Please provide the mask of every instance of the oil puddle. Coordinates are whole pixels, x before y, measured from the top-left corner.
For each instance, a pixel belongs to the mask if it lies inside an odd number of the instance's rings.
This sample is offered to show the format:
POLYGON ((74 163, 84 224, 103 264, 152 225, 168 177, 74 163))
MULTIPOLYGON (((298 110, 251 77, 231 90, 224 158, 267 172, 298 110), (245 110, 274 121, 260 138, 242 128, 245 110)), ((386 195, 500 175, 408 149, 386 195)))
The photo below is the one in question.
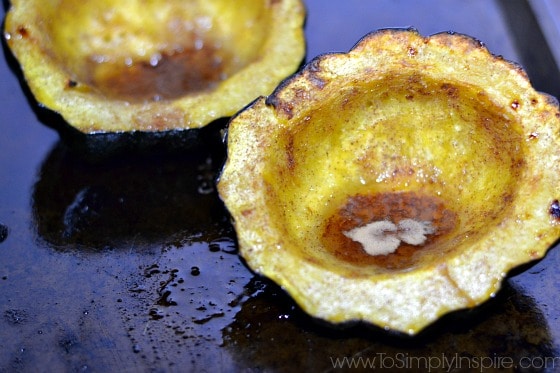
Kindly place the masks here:
POLYGON ((238 257, 234 239, 223 235, 211 241, 192 242, 181 247, 171 245, 163 249, 161 255, 152 262, 139 265, 136 274, 127 279, 128 299, 122 302, 120 309, 123 320, 127 326, 132 351, 151 364, 166 361, 173 365, 180 361, 184 363, 186 353, 190 358, 192 368, 214 366, 222 366, 224 359, 229 361, 229 355, 223 348, 223 330, 231 324, 241 309, 243 301, 249 298, 246 285, 253 276, 238 257))

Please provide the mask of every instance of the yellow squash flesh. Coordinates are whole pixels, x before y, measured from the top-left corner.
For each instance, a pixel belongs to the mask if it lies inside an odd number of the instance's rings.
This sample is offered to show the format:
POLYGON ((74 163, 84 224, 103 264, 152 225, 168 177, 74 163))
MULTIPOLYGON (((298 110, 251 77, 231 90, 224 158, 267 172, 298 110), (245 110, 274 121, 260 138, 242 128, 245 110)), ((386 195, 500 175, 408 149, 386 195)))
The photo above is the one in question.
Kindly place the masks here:
POLYGON ((13 0, 5 22, 5 39, 20 64, 26 81, 39 103, 61 114, 68 123, 84 133, 133 131, 160 131, 174 129, 200 128, 218 118, 231 116, 259 96, 269 94, 279 82, 298 68, 305 53, 303 26, 305 11, 300 0, 247 0, 241 5, 237 2, 225 0, 146 0, 13 0))
POLYGON ((218 184, 219 192, 232 216, 238 237, 241 254, 251 268, 277 282, 311 315, 334 323, 361 320, 389 329, 413 335, 449 311, 473 307, 493 296, 510 269, 542 257, 560 236, 560 117, 557 100, 534 90, 522 68, 493 55, 470 36, 446 33, 423 37, 413 30, 382 30, 365 36, 349 53, 321 55, 295 75, 284 81, 270 97, 262 97, 231 119, 228 132, 228 157, 218 184))

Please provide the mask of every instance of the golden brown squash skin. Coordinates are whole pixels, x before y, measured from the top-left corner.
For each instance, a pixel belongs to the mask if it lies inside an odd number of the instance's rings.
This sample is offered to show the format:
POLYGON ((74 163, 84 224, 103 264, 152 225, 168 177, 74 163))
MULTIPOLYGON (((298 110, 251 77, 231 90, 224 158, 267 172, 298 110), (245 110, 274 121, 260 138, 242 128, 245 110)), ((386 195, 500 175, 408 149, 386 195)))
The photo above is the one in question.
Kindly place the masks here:
POLYGON ((269 94, 279 82, 299 67, 305 53, 303 27, 305 11, 301 0, 248 0, 242 6, 227 0, 186 1, 182 0, 125 0, 13 0, 6 16, 4 38, 20 65, 28 85, 39 103, 62 115, 69 124, 85 133, 165 130, 199 128, 219 118, 231 116, 260 95, 269 94))
POLYGON ((348 53, 323 55, 310 62, 303 70, 283 82, 270 96, 260 98, 229 121, 228 156, 217 188, 233 218, 242 255, 253 270, 278 282, 309 314, 334 323, 361 320, 389 329, 413 335, 449 311, 477 306, 495 294, 510 269, 542 257, 560 236, 560 115, 557 100, 534 90, 522 68, 490 53, 481 43, 464 35, 445 33, 424 37, 415 31, 391 29, 368 34, 348 53))

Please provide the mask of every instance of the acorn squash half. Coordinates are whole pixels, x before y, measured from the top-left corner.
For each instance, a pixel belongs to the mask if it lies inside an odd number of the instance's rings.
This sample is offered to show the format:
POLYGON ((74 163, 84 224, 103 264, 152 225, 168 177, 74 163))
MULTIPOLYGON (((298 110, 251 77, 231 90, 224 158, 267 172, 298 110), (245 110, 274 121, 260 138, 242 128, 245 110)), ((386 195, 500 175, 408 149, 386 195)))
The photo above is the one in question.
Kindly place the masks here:
POLYGON ((305 11, 301 0, 245 0, 241 6, 238 2, 223 0, 80 0, 12 0, 6 19, 4 37, 20 65, 28 85, 39 103, 61 114, 70 125, 85 133, 134 131, 160 131, 174 129, 200 128, 218 118, 231 116, 259 96, 269 94, 279 82, 299 67, 305 53, 303 26, 305 11))
POLYGON ((366 35, 349 53, 321 55, 280 85, 270 97, 261 97, 230 120, 227 140, 228 156, 217 187, 234 221, 241 255, 253 270, 279 283, 308 314, 335 323, 360 319, 388 329, 413 335, 449 311, 474 307, 495 294, 510 269, 543 256, 560 236, 560 115, 557 100, 534 90, 522 68, 490 53, 481 43, 465 35, 445 33, 424 37, 414 30, 388 29, 366 35))

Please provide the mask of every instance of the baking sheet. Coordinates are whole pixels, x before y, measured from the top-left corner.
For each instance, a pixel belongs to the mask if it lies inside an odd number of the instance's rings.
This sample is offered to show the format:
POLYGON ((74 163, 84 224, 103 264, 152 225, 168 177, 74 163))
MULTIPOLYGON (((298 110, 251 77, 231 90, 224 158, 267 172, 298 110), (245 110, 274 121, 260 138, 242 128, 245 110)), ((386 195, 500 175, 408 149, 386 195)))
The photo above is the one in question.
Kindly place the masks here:
MULTIPOLYGON (((197 149, 165 148, 165 140, 149 151, 124 151, 91 161, 65 140, 55 119, 36 108, 5 45, 0 60, 0 301, 0 372, 26 371, 52 371, 119 372, 348 371, 351 357, 354 370, 417 371, 556 371, 560 366, 560 305, 556 296, 560 282, 558 249, 551 250, 545 259, 512 272, 495 298, 478 308, 449 314, 414 339, 362 324, 331 327, 308 316, 276 285, 251 273, 237 255, 235 235, 212 183, 223 163, 224 151, 218 132, 225 122, 218 122, 204 135, 197 149)), ((333 1, 309 0, 306 29, 308 60, 323 52, 347 51, 367 32, 386 27, 416 27, 423 35, 450 30, 475 36, 493 52, 523 64, 538 90, 558 95, 558 69, 536 21, 526 1, 377 0, 368 2, 357 0, 333 1)))

